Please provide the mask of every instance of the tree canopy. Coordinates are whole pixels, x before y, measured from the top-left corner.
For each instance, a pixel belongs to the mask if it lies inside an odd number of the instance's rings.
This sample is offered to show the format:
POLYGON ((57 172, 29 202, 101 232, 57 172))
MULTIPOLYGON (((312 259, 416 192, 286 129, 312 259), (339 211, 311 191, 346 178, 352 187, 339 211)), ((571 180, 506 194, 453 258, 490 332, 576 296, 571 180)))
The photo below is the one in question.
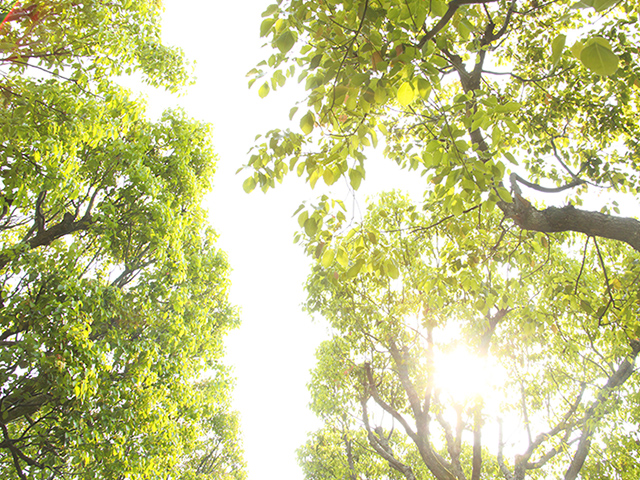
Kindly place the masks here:
POLYGON ((139 71, 149 83, 176 91, 188 81, 188 70, 180 51, 160 44, 159 1, 89 2, 52 1, 31 3, 3 2, 1 34, 0 189, 0 476, 8 479, 65 478, 127 478, 242 479, 245 475, 236 414, 230 409, 229 394, 233 382, 222 360, 224 334, 238 323, 237 310, 228 303, 228 266, 200 204, 211 183, 216 161, 210 142, 210 126, 171 110, 155 121, 145 118, 145 106, 112 81, 114 76, 139 71))
POLYGON ((485 478, 637 478, 639 468, 636 358, 640 350, 640 221, 620 215, 621 207, 637 206, 639 182, 639 76, 637 2, 621 0, 558 1, 514 0, 391 1, 381 0, 283 0, 265 10, 261 31, 274 52, 251 73, 262 97, 295 77, 306 86, 307 97, 290 111, 299 120, 300 130, 273 130, 257 141, 246 168, 245 191, 272 188, 293 171, 313 188, 320 181, 336 192, 342 183, 355 192, 365 180, 370 158, 378 145, 388 159, 424 178, 423 198, 416 202, 396 191, 372 200, 362 221, 356 222, 342 199, 325 195, 298 208, 299 241, 317 262, 308 280, 308 310, 326 317, 335 335, 318 349, 318 366, 311 381, 312 408, 326 423, 298 453, 307 478, 399 478, 476 479, 485 478), (447 389, 441 375, 462 349, 468 352, 467 369, 495 362, 506 376, 493 393, 458 396, 447 389))

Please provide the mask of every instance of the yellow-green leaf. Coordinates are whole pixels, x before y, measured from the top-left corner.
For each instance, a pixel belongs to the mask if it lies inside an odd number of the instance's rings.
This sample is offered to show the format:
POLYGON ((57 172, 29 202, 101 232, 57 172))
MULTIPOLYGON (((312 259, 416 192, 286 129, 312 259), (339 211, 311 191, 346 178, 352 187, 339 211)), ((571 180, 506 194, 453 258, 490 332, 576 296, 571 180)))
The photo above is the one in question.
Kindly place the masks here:
POLYGON ((399 278, 399 272, 397 267, 393 261, 391 260, 385 260, 384 265, 384 270, 385 272, 390 278, 395 279, 399 278))
POLYGON ((314 117, 313 113, 309 111, 309 112, 302 117, 300 121, 300 126, 302 130, 306 135, 310 134, 313 130, 314 126, 314 117))
POLYGON ((552 43, 552 54, 550 59, 552 66, 556 66, 560 60, 566 41, 566 35, 562 34, 556 36, 552 43))
POLYGON ((267 18, 261 23, 260 32, 260 36, 263 37, 267 35, 271 29, 271 28, 275 22, 275 18, 267 18))
POLYGON ((321 261, 321 265, 326 268, 327 268, 332 265, 333 262, 335 257, 335 250, 328 248, 324 251, 321 261))
POLYGON ((348 255, 346 251, 341 247, 339 247, 336 254, 336 259, 339 265, 343 268, 347 268, 348 264, 348 255))
POLYGON ((356 169, 350 169, 349 172, 350 184, 353 189, 356 190, 358 189, 361 183, 362 177, 361 172, 356 169))
POLYGON ((406 106, 410 104, 414 100, 415 94, 412 85, 408 82, 404 82, 398 90, 397 95, 398 100, 401 105, 406 106))
POLYGON ((287 30, 280 35, 275 41, 275 46, 279 49, 281 53, 287 53, 294 45, 296 40, 294 35, 291 31, 287 30))
POLYGON ((330 185, 334 184, 335 179, 333 173, 331 169, 326 169, 323 174, 323 177, 325 184, 330 185))
POLYGON ((618 57, 612 52, 608 41, 601 37, 596 37, 589 40, 582 49, 580 53, 580 60, 586 68, 601 76, 608 76, 612 75, 617 71, 619 63, 618 57))
POLYGON ((270 88, 267 82, 265 82, 260 88, 258 91, 258 95, 262 98, 266 97, 270 90, 270 88))
POLYGON ((248 177, 243 183, 243 190, 247 193, 249 193, 255 189, 256 185, 256 181, 254 177, 248 177))
POLYGON ((514 201, 513 200, 508 190, 503 187, 497 187, 497 192, 501 200, 508 203, 512 203, 514 201))
POLYGON ((359 273, 362 268, 364 261, 360 258, 355 264, 350 267, 346 273, 345 277, 348 279, 353 278, 359 273))
POLYGON ((312 218, 308 218, 304 223, 304 228, 305 232, 308 236, 312 237, 316 234, 318 226, 317 225, 316 220, 312 218))

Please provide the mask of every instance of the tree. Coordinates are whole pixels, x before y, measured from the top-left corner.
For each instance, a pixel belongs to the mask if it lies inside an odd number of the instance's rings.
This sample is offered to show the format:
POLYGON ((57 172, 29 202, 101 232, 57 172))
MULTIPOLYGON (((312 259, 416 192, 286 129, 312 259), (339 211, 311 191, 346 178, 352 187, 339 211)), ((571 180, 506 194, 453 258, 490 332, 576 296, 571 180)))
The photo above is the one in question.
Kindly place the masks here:
POLYGON ((0 301, 0 471, 3 478, 237 478, 245 478, 236 417, 229 407, 228 395, 232 382, 221 360, 224 334, 237 323, 237 311, 228 303, 228 268, 224 254, 215 247, 215 235, 199 205, 211 182, 216 160, 209 141, 210 127, 177 111, 167 111, 157 122, 144 118, 144 104, 130 99, 130 94, 111 82, 109 77, 130 68, 141 70, 148 80, 175 90, 183 81, 184 66, 179 52, 159 45, 159 10, 155 2, 100 3, 50 2, 43 4, 4 6, 6 17, 2 27, 5 73, 0 84, 3 106, 0 116, 1 139, 0 301), (217 466, 201 471, 193 468, 213 451, 219 452, 217 466))
MULTIPOLYGON (((276 51, 253 72, 252 83, 269 73, 258 94, 283 86, 298 70, 309 95, 301 106, 300 132, 273 130, 253 148, 244 188, 268 190, 293 170, 313 187, 321 180, 329 187, 342 178, 355 191, 365 178, 370 154, 380 139, 386 157, 428 179, 420 205, 391 195, 372 206, 362 224, 354 225, 343 203, 325 196, 297 211, 302 232, 297 237, 317 263, 309 281, 309 311, 323 313, 337 333, 326 347, 338 349, 349 368, 340 383, 323 353, 311 389, 328 426, 347 417, 348 438, 357 438, 356 430, 366 432, 368 453, 384 459, 396 475, 417 479, 425 467, 435 479, 552 477, 637 478, 638 461, 633 430, 618 418, 636 419, 637 378, 632 374, 638 350, 640 221, 619 215, 619 204, 634 205, 638 197, 638 35, 636 2, 599 0, 585 2, 473 1, 289 1, 269 6, 260 30, 276 51), (522 420, 522 443, 509 448, 499 438, 488 448, 490 416, 478 401, 457 401, 452 420, 444 413, 451 404, 436 393, 437 354, 462 344, 481 358, 495 358, 510 375, 504 386, 503 414, 522 420), (396 424, 393 432, 382 412, 396 424)), ((321 454, 303 457, 306 466, 323 461, 321 454)))
POLYGON ((105 3, 93 1, 79 3, 69 0, 53 0, 45 3, 6 1, 0 3, 0 14, 2 18, 2 42, 0 46, 0 64, 16 73, 23 73, 28 70, 37 70, 85 87, 91 84, 95 87, 108 80, 111 76, 140 71, 147 83, 175 91, 188 81, 188 72, 182 51, 163 45, 160 38, 160 24, 161 2, 153 0, 140 0, 105 3))
MULTIPOLYGON (((617 244, 599 246, 601 257, 609 259, 608 269, 617 308, 607 311, 608 294, 596 251, 579 259, 566 254, 567 245, 548 241, 541 249, 541 234, 505 228, 499 246, 494 235, 503 221, 501 212, 441 221, 435 213, 421 210, 397 193, 383 196, 379 203, 371 205, 362 224, 336 242, 336 257, 355 258, 348 271, 325 256, 309 277, 307 309, 327 318, 335 335, 318 350, 318 366, 311 383, 312 409, 331 427, 369 451, 357 462, 343 445, 343 465, 350 465, 350 478, 366 478, 373 452, 387 462, 398 478, 476 479, 481 478, 574 478, 584 468, 594 478, 636 478, 639 467, 637 449, 621 448, 620 439, 633 440, 637 434, 628 427, 638 421, 638 382, 630 379, 640 347, 638 339, 638 263, 626 268, 617 244), (487 391, 448 389, 443 375, 458 375, 457 381, 475 384, 475 376, 490 383, 490 363, 495 360, 507 376, 487 391), (458 372, 447 365, 464 353, 467 363, 458 372), (585 299, 592 298, 600 313, 585 299)), ((319 453, 305 453, 302 464, 330 466, 319 453)))

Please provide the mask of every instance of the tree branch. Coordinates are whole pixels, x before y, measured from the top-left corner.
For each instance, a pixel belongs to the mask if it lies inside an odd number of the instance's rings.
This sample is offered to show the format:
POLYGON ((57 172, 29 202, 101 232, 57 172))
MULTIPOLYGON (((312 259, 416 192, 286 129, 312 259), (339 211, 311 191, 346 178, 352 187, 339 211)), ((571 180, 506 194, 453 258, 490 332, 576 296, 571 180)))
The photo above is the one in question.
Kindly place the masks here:
MULTIPOLYGON (((405 357, 399 350, 391 338, 390 343, 390 350, 398 371, 401 382, 409 400, 416 421, 417 433, 416 438, 412 437, 425 463, 431 472, 439 479, 452 479, 456 477, 451 472, 452 465, 432 448, 429 438, 428 424, 429 420, 429 411, 431 399, 431 379, 428 380, 427 392, 425 394, 425 400, 421 408, 420 400, 410 379, 405 357)), ((431 350, 433 345, 432 332, 433 328, 429 327, 427 339, 430 351, 428 354, 431 364, 430 372, 433 372, 433 351, 431 350)))
POLYGON ((7 264, 13 260, 19 255, 22 248, 30 250, 42 246, 48 246, 55 240, 72 233, 82 230, 86 230, 93 222, 91 215, 85 215, 79 220, 75 222, 75 216, 69 213, 65 213, 63 220, 47 229, 39 232, 34 236, 12 247, 10 252, 6 253, 0 254, 0 269, 4 268, 7 264))
POLYGON ((393 338, 389 338, 389 349, 396 366, 397 372, 408 399, 415 419, 420 422, 424 414, 421 405, 420 399, 409 376, 409 371, 407 365, 407 359, 405 354, 400 352, 393 338))
POLYGON ((373 432, 370 426, 368 416, 368 412, 365 397, 361 401, 363 416, 363 420, 367 433, 367 437, 371 446, 380 456, 386 460, 391 467, 404 475, 407 480, 416 480, 413 470, 408 466, 396 459, 391 448, 386 440, 382 435, 376 436, 373 432))
POLYGON ((509 480, 513 480, 513 475, 509 470, 504 461, 503 450, 504 452, 503 430, 502 419, 498 417, 498 446, 497 461, 501 472, 505 479, 509 480))
POLYGON ((548 233, 569 231, 583 233, 590 236, 606 238, 621 241, 627 244, 640 253, 640 221, 626 217, 617 217, 597 212, 581 210, 569 205, 562 207, 549 207, 543 210, 538 210, 523 198, 516 196, 515 201, 511 203, 503 202, 498 203, 499 208, 503 211, 506 217, 511 219, 522 229, 548 233))
POLYGON ((401 424, 404 429, 414 442, 418 443, 418 436, 405 419, 397 410, 380 398, 379 394, 375 385, 370 364, 365 363, 365 372, 367 380, 366 390, 369 395, 373 398, 375 402, 401 424))
POLYGON ((482 437, 481 433, 482 429, 482 409, 479 403, 474 410, 473 441, 472 473, 471 480, 480 480, 482 467, 482 437))
POLYGON ((448 9, 435 26, 428 30, 418 43, 418 48, 422 48, 428 41, 432 39, 444 28, 454 15, 458 8, 464 5, 493 3, 499 0, 453 0, 448 5, 448 9))
POLYGON ((640 352, 640 341, 634 339, 631 343, 632 349, 631 354, 622 362, 618 368, 609 378, 607 382, 600 392, 597 398, 585 414, 583 418, 583 426, 577 450, 565 475, 564 480, 575 480, 579 473, 589 452, 591 443, 591 438, 595 430, 595 428, 590 421, 598 415, 598 409, 607 401, 614 389, 620 386, 630 377, 634 370, 634 363, 636 358, 640 352))

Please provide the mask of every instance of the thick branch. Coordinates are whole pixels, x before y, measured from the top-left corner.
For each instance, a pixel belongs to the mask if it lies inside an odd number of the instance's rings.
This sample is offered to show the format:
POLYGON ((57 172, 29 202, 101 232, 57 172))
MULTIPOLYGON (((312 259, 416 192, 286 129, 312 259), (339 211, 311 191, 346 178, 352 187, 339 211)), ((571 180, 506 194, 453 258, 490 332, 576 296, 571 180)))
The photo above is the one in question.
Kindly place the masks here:
POLYGON ((482 437, 481 433, 482 425, 482 413, 480 405, 477 405, 474 411, 473 442, 473 447, 472 470, 471 480, 480 480, 482 465, 482 437))
POLYGON ((372 447, 380 456, 386 460, 391 467, 404 475, 407 480, 417 480, 411 468, 396 459, 391 448, 386 440, 383 436, 376 436, 370 426, 368 418, 368 412, 366 404, 366 399, 362 399, 361 401, 363 416, 363 421, 366 429, 369 442, 372 447))
MULTIPOLYGON (((18 401, 7 408, 0 408, 0 421, 4 424, 8 425, 13 422, 27 415, 31 415, 38 411, 47 403, 51 401, 53 397, 47 393, 42 393, 34 395, 25 394, 24 392, 20 392, 20 395, 24 398, 19 397, 18 401)), ((9 396, 2 399, 1 404, 10 403, 12 399, 9 396)))
POLYGON ((492 337, 498 324, 506 315, 512 309, 501 309, 494 315, 490 317, 487 313, 487 318, 489 322, 488 328, 483 334, 480 340, 480 355, 487 355, 492 337))
POLYGON ((498 446, 497 461, 501 472, 503 476, 506 480, 512 480, 513 476, 509 469, 504 462, 504 458, 503 453, 504 449, 503 434, 503 429, 502 420, 500 417, 498 420, 498 446))
POLYGON ((443 16, 434 27, 427 31, 425 35, 421 39, 418 44, 419 49, 423 46, 445 27, 454 15, 458 8, 464 5, 477 4, 484 4, 496 2, 498 0, 453 0, 448 4, 448 8, 443 16))
POLYGON ((373 398, 375 402, 401 424, 405 430, 406 433, 411 437, 414 442, 418 442, 418 438, 416 434, 401 414, 379 396, 373 377, 373 373, 369 364, 365 362, 365 371, 368 383, 367 388, 367 393, 373 398))
POLYGON ((424 414, 421 407, 421 401, 409 376, 408 361, 404 352, 401 353, 397 347, 393 338, 390 338, 389 343, 389 349, 396 366, 401 382, 407 396, 416 421, 420 423, 424 414))
POLYGON ((599 409, 609 398, 613 390, 620 386, 630 377, 634 370, 634 363, 636 358, 640 352, 640 341, 634 340, 631 345, 632 351, 628 358, 623 361, 618 368, 609 378, 606 384, 599 393, 597 398, 585 414, 583 421, 583 427, 577 450, 565 475, 564 480, 575 480, 583 466, 590 449, 592 435, 595 429, 590 422, 597 414, 599 409))
POLYGON ((441 412, 436 415, 437 419, 444 431, 447 450, 451 459, 451 466, 456 478, 461 480, 465 478, 460 460, 461 452, 461 436, 463 424, 461 418, 461 407, 456 406, 457 422, 457 428, 455 437, 450 424, 445 419, 441 412))
POLYGON ((343 440, 345 443, 347 458, 348 463, 350 472, 350 480, 357 480, 358 478, 356 473, 355 464, 353 456, 351 440, 349 438, 346 433, 343 436, 343 440))
POLYGON ((628 244, 640 253, 640 221, 632 218, 607 215, 599 212, 580 210, 571 205, 563 207, 549 207, 543 210, 539 210, 518 195, 513 203, 500 202, 498 205, 504 213, 506 217, 511 219, 522 229, 548 233, 573 231, 583 233, 590 236, 606 238, 621 241, 628 244))
POLYGON ((86 230, 93 222, 90 214, 86 214, 81 220, 75 221, 75 216, 69 213, 65 213, 63 220, 45 230, 40 231, 34 236, 17 245, 12 248, 13 252, 9 253, 0 254, 0 269, 4 268, 18 253, 20 249, 25 247, 30 250, 42 246, 48 246, 55 240, 72 233, 82 230, 86 230))

